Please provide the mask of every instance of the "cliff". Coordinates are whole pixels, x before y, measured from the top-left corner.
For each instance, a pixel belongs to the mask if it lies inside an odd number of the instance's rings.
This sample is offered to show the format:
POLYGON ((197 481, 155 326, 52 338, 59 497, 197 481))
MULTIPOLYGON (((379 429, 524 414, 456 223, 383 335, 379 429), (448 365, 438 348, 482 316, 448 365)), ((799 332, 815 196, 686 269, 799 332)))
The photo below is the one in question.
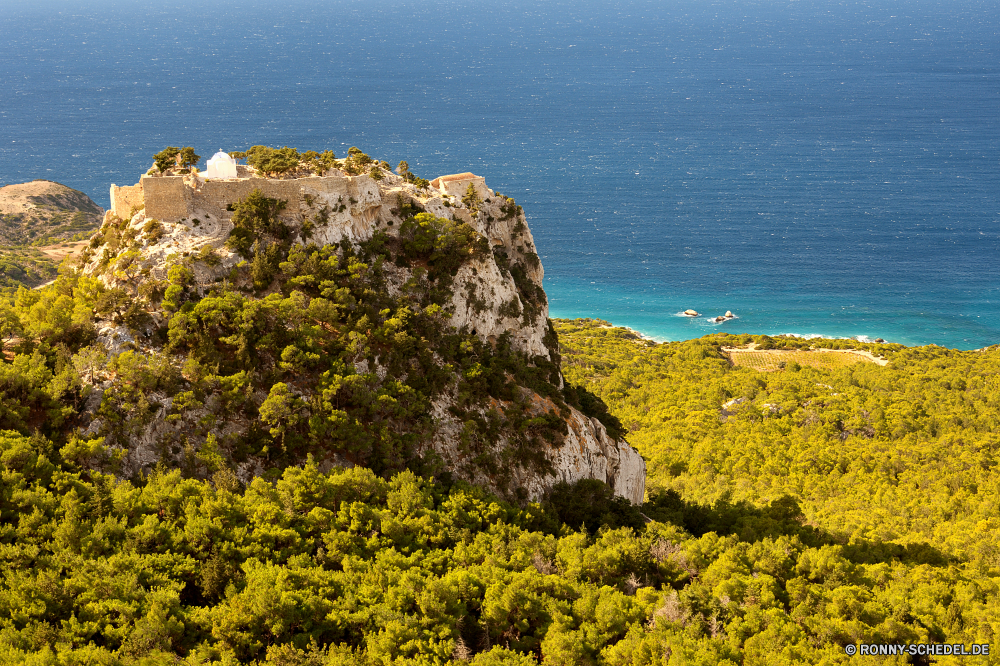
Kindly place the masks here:
POLYGON ((354 463, 391 470, 405 465, 428 473, 448 473, 513 497, 537 500, 557 482, 599 478, 632 503, 642 502, 646 466, 603 413, 584 414, 579 389, 565 385, 542 284, 543 269, 520 205, 488 188, 482 178, 468 173, 417 182, 377 168, 355 176, 334 168, 298 178, 266 178, 241 165, 239 179, 205 180, 196 175, 146 175, 133 187, 111 187, 112 206, 81 260, 83 274, 95 277, 123 302, 96 322, 100 345, 141 365, 165 364, 184 369, 165 382, 146 380, 145 406, 136 413, 119 364, 99 373, 79 429, 83 437, 103 436, 120 458, 126 474, 146 470, 165 460, 205 473, 229 464, 245 479, 274 465, 311 455, 327 464, 354 463))

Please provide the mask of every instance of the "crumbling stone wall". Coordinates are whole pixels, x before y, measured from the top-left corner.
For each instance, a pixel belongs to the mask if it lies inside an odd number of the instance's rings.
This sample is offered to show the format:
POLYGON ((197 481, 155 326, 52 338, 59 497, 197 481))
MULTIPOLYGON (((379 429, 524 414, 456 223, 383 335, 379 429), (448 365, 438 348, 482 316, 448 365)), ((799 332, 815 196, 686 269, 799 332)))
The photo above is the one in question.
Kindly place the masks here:
POLYGON ((381 205, 381 194, 377 183, 367 175, 351 176, 334 175, 318 178, 299 179, 303 193, 315 197, 321 198, 334 209, 340 202, 356 213, 361 210, 365 210, 374 205, 381 205))
POLYGON ((434 179, 429 183, 432 187, 444 193, 460 198, 465 195, 469 184, 471 183, 480 199, 490 198, 491 194, 485 183, 485 178, 471 173, 470 171, 465 173, 442 176, 434 179))
POLYGON ((287 204, 280 217, 293 220, 300 214, 301 181, 306 179, 274 180, 255 178, 232 180, 208 180, 191 191, 191 210, 203 211, 220 219, 228 218, 227 206, 247 196, 255 189, 260 189, 266 197, 286 200, 287 204))
POLYGON ((287 220, 295 220, 303 211, 304 195, 325 200, 334 210, 341 202, 355 214, 370 213, 371 209, 381 205, 378 184, 367 175, 351 176, 334 174, 329 176, 281 180, 254 177, 220 180, 195 181, 189 176, 143 176, 139 185, 119 188, 112 185, 112 210, 120 216, 126 216, 134 205, 145 206, 146 217, 171 222, 190 217, 198 213, 208 214, 218 219, 228 219, 230 215, 226 208, 258 188, 268 197, 285 200, 287 204, 280 216, 287 220))
POLYGON ((112 184, 110 190, 111 211, 113 215, 123 219, 129 217, 133 209, 138 209, 144 207, 144 195, 141 183, 133 186, 124 186, 120 187, 112 184))

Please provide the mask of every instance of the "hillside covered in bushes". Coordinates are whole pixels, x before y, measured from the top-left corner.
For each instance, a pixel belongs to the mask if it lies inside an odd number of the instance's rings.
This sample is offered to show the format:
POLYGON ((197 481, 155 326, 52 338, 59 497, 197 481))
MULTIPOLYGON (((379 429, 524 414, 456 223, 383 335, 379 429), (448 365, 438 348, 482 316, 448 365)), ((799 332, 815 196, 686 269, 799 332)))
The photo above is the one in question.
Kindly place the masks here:
MULTIPOLYGON (((830 370, 802 367, 767 373, 730 366, 720 349, 749 341, 719 336, 681 343, 651 344, 628 331, 579 322, 556 322, 566 374, 607 399, 609 423, 618 420, 651 460, 649 500, 637 510, 596 480, 556 487, 544 502, 517 506, 447 476, 428 480, 408 470, 378 474, 362 467, 323 472, 311 461, 244 484, 223 467, 207 478, 166 466, 130 480, 96 469, 109 453, 95 442, 8 432, 0 439, 3 582, 0 594, 2 663, 191 664, 742 664, 855 663, 843 650, 849 643, 992 642, 997 628, 996 483, 986 457, 956 468, 954 447, 975 444, 983 457, 990 453, 995 353, 881 347, 890 365, 861 364, 830 370), (898 411, 922 397, 923 412, 898 411), (826 469, 794 462, 811 457, 826 469), (907 497, 889 498, 902 483, 907 497), (749 398, 721 412, 735 396, 749 398)), ((878 663, 908 663, 901 656, 878 663)))
POLYGON ((79 249, 79 242, 89 237, 100 224, 104 211, 84 193, 52 181, 35 180, 30 182, 0 186, 0 290, 11 290, 22 286, 33 287, 54 279, 63 258, 79 249))
MULTIPOLYGON (((353 148, 347 157, 254 147, 245 156, 260 172, 302 182, 297 209, 255 187, 223 213, 155 220, 133 203, 128 219, 109 212, 75 268, 44 288, 8 290, 0 311, 0 664, 250 664, 282 666, 425 664, 593 665, 875 663, 843 649, 855 643, 992 643, 1000 630, 1000 477, 996 476, 1000 352, 723 335, 661 345, 603 321, 549 321, 540 262, 519 205, 471 183, 464 198, 436 189, 401 165, 397 174, 353 148), (751 345, 774 356, 758 365, 735 363, 733 348, 751 345), (871 354, 833 362, 810 347, 855 348, 871 354)), ((200 184, 182 149, 168 149, 153 178, 175 178, 193 192, 200 184)))

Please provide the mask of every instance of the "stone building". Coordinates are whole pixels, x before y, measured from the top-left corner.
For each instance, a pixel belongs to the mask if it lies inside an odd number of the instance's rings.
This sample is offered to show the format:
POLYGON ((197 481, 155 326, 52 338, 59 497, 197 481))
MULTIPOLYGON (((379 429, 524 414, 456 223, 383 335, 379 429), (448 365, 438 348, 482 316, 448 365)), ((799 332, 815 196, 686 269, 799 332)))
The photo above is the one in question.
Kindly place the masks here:
POLYGON ((469 184, 471 183, 480 199, 485 199, 490 196, 490 192, 485 183, 485 179, 470 172, 465 173, 441 176, 431 181, 430 186, 443 194, 455 196, 460 198, 465 195, 469 184))

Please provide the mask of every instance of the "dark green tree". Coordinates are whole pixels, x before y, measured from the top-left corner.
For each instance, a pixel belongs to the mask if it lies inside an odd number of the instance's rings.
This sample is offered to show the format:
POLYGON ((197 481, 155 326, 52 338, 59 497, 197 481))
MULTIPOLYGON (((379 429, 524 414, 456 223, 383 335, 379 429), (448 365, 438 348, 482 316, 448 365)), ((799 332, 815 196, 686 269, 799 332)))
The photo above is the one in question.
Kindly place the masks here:
POLYGON ((178 148, 178 147, 169 146, 154 155, 155 163, 160 172, 164 172, 173 167, 178 166, 184 169, 189 169, 199 162, 201 157, 194 153, 193 147, 178 148))
POLYGON ((247 260, 254 256, 254 244, 260 237, 269 237, 282 242, 288 238, 290 230, 278 217, 287 205, 286 201, 267 197, 258 187, 246 197, 233 204, 232 221, 235 227, 227 241, 227 245, 238 252, 247 260))
POLYGON ((246 152, 246 157, 249 165, 266 175, 279 175, 297 169, 302 157, 296 149, 287 147, 276 149, 261 145, 251 147, 246 152))
POLYGON ((201 157, 195 153, 193 147, 185 147, 180 152, 180 166, 184 169, 189 169, 194 166, 200 161, 201 157))
POLYGON ((155 164, 160 172, 164 172, 176 165, 176 157, 181 153, 181 148, 170 146, 154 155, 155 164))
POLYGON ((472 182, 470 182, 462 198, 462 202, 467 206, 473 218, 478 217, 479 206, 482 201, 477 192, 472 182))

